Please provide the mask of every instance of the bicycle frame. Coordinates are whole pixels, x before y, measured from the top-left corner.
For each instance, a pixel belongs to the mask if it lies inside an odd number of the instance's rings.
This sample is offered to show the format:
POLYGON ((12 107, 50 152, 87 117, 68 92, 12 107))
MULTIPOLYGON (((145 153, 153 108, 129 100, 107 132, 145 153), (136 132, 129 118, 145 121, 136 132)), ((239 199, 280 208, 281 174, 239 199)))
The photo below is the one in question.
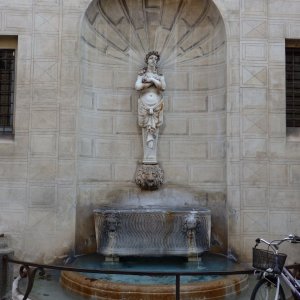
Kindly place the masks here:
POLYGON ((300 299, 300 281, 298 282, 291 274, 286 267, 284 267, 282 272, 279 277, 280 278, 281 278, 284 283, 288 286, 292 293, 294 297, 298 297, 295 299, 300 299))

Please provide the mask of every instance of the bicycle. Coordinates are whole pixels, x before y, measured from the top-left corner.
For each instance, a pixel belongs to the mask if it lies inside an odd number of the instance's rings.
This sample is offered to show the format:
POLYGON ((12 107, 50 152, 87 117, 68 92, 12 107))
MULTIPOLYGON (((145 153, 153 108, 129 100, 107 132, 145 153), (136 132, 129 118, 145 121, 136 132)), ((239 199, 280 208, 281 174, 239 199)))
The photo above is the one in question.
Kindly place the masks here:
POLYGON ((283 287, 284 282, 289 289, 296 300, 300 300, 300 276, 300 264, 296 264, 289 267, 284 266, 287 255, 283 253, 278 253, 279 245, 287 241, 294 243, 300 243, 300 237, 294 235, 290 235, 280 240, 274 240, 270 242, 261 238, 257 238, 255 247, 253 249, 253 266, 255 269, 254 273, 258 276, 259 279, 252 292, 250 300, 284 300, 286 299, 283 287), (256 248, 261 242, 268 246, 267 250, 256 248), (294 274, 290 271, 291 269, 295 270, 294 274))

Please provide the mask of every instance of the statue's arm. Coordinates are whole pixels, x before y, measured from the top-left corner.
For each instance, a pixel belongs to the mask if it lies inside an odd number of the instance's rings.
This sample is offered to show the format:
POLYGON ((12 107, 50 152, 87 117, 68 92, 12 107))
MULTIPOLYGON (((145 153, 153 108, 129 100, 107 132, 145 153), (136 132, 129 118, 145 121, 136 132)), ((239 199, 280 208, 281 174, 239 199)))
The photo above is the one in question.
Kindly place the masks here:
POLYGON ((156 87, 157 88, 160 90, 164 91, 166 87, 166 85, 165 81, 164 76, 161 75, 159 80, 154 78, 151 79, 151 80, 156 87))
POLYGON ((150 87, 152 84, 152 82, 148 82, 144 83, 142 80, 143 78, 144 77, 139 75, 137 79, 135 84, 135 88, 137 91, 150 87))

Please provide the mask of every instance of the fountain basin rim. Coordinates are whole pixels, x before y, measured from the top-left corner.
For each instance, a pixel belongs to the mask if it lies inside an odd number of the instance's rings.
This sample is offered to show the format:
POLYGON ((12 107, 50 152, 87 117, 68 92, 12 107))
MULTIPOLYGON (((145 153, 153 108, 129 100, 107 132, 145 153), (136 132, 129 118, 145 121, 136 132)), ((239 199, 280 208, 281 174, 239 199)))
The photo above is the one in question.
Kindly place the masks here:
POLYGON ((203 214, 210 214, 212 210, 202 207, 197 208, 193 207, 166 207, 168 206, 159 207, 155 206, 151 207, 113 207, 109 206, 111 207, 104 207, 98 208, 93 210, 94 213, 101 213, 106 212, 113 213, 122 212, 127 213, 125 212, 136 213, 153 213, 157 212, 172 213, 181 212, 203 214))

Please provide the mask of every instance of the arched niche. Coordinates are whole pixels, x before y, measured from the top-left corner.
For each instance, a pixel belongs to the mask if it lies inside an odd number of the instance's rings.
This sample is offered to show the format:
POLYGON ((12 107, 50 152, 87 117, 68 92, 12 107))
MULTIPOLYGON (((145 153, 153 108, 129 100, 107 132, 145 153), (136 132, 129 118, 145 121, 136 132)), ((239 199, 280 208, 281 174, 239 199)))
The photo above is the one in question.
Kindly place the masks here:
POLYGON ((165 172, 165 186, 174 188, 179 187, 190 188, 202 194, 215 191, 220 203, 219 208, 224 210, 226 183, 226 66, 226 36, 224 23, 220 13, 212 0, 174 0, 170 1, 154 0, 93 0, 87 9, 81 26, 81 87, 78 126, 79 130, 78 173, 78 212, 77 241, 93 248, 94 244, 86 239, 86 232, 92 230, 91 209, 96 206, 109 204, 115 197, 109 198, 110 194, 117 190, 120 195, 138 194, 138 189, 133 181, 137 164, 142 160, 141 131, 137 124, 137 103, 138 93, 133 89, 138 71, 143 67, 145 54, 151 50, 157 50, 161 55, 159 70, 165 75, 167 87, 164 98, 165 104, 165 120, 160 135, 158 147, 158 159, 165 172))

